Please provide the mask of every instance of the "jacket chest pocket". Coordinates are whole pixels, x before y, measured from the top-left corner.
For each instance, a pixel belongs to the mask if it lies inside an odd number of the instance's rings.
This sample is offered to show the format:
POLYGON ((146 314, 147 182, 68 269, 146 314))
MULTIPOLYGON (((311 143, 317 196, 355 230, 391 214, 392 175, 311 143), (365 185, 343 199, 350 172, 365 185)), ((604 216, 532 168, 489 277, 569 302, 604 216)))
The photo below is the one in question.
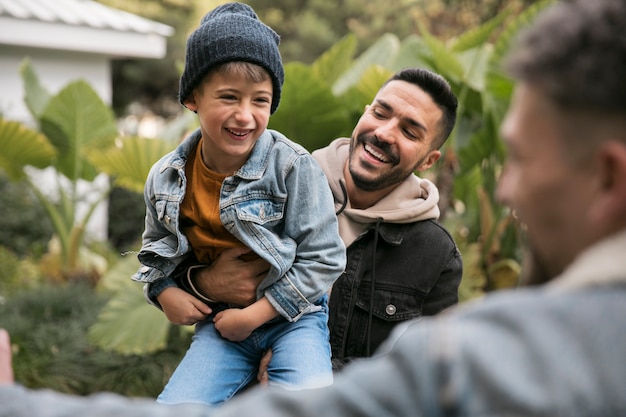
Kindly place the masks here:
POLYGON ((238 202, 234 206, 236 216, 239 220, 251 222, 262 225, 269 223, 276 222, 282 219, 284 215, 285 205, 285 201, 281 199, 256 198, 238 202))
POLYGON ((383 320, 391 322, 402 321, 419 317, 422 315, 422 305, 426 294, 414 291, 406 291, 396 288, 376 288, 373 299, 373 306, 370 305, 370 292, 369 283, 365 283, 365 288, 359 288, 356 306, 363 310, 368 311, 372 308, 373 315, 383 320))

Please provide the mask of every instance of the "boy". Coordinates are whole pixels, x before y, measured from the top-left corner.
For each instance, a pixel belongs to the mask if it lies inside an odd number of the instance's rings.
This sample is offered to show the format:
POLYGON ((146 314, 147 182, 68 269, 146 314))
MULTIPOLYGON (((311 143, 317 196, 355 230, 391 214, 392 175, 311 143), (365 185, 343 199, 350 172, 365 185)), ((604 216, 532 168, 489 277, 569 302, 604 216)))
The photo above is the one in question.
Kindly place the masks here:
MULTIPOLYGON (((198 116, 200 127, 175 150, 156 163, 148 177, 145 189, 147 212, 142 248, 138 256, 142 266, 132 279, 147 283, 148 298, 162 308, 170 321, 189 325, 198 320, 191 346, 158 399, 167 404, 191 402, 219 405, 255 379, 260 357, 267 348, 272 348, 274 356, 268 370, 270 383, 292 389, 320 387, 333 383, 327 323, 327 292, 345 266, 345 249, 339 237, 332 196, 325 176, 308 152, 279 133, 267 129, 269 117, 278 107, 284 74, 278 46, 280 38, 272 29, 263 24, 249 6, 238 3, 228 3, 209 12, 188 39, 185 68, 181 78, 179 101, 198 116), (194 255, 201 263, 210 265, 224 249, 239 250, 242 256, 257 257, 267 272, 257 291, 257 301, 245 309, 201 299, 173 286, 172 274, 177 267, 194 255)), ((193 280, 185 282, 193 291, 193 280)))

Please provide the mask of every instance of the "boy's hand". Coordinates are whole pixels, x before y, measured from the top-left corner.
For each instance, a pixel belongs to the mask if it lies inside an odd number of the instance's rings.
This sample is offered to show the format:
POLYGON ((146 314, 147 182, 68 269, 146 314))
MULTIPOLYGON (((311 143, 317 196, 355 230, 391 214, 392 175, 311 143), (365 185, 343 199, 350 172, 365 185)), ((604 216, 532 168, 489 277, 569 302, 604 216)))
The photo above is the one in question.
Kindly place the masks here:
POLYGON ((163 310, 168 320, 172 323, 178 325, 192 325, 207 318, 208 314, 212 311, 206 304, 197 298, 183 290, 175 287, 169 287, 156 297, 163 310))
POLYGON ((245 340, 258 325, 250 320, 248 312, 244 309, 231 308, 218 312, 213 321, 216 328, 223 337, 230 341, 234 341, 235 342, 245 340))

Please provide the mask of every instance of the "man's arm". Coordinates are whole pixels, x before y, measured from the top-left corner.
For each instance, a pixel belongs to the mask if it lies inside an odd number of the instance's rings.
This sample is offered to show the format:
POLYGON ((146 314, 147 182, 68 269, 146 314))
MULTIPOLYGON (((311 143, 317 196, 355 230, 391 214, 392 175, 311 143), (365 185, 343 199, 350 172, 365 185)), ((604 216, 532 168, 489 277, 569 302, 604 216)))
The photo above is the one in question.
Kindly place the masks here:
POLYGON ((188 272, 190 281, 200 294, 211 301, 233 304, 245 307, 256 301, 256 289, 269 270, 269 264, 260 258, 252 261, 243 261, 240 256, 251 251, 246 248, 231 248, 223 251, 212 265, 191 267, 188 272))

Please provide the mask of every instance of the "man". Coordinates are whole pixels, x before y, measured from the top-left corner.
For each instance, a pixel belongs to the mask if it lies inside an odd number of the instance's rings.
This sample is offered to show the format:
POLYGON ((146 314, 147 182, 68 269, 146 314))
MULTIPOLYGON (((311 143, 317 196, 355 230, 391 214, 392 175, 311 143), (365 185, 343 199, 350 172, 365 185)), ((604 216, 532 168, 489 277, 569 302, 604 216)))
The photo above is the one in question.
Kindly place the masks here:
MULTIPOLYGON (((393 327, 399 322, 436 314, 457 303, 462 271, 461 256, 451 236, 436 220, 439 215, 437 190, 432 182, 415 176, 414 172, 428 170, 439 158, 441 148, 455 125, 457 101, 448 84, 442 77, 426 69, 412 68, 399 71, 383 85, 356 125, 351 138, 337 139, 327 147, 312 153, 325 172, 334 195, 341 237, 347 248, 347 264, 344 272, 333 286, 329 304, 329 325, 334 370, 340 369, 353 358, 369 357, 389 335, 393 327)), ((226 263, 226 256, 211 266, 193 270, 184 278, 192 281, 188 288, 200 288, 200 297, 231 303, 248 302, 231 296, 241 284, 232 279, 233 261, 240 277, 247 269, 250 283, 248 298, 252 299, 256 278, 263 268, 257 262, 248 264, 230 258, 223 272, 221 262, 226 263)), ((180 317, 180 323, 196 322, 207 317, 194 312, 192 317, 180 317)))
MULTIPOLYGON (((338 375, 333 386, 301 393, 262 388, 244 394, 210 415, 221 417, 241 415, 270 416, 438 416, 626 416, 626 319, 626 102, 626 3, 622 0, 574 0, 558 2, 542 15, 522 39, 508 60, 510 71, 519 82, 502 131, 509 153, 497 195, 513 208, 528 228, 530 280, 544 284, 494 293, 479 302, 468 304, 440 316, 398 326, 389 340, 372 359, 355 362, 338 375)), ((37 398, 36 394, 10 389, 0 391, 0 403, 37 398)))

